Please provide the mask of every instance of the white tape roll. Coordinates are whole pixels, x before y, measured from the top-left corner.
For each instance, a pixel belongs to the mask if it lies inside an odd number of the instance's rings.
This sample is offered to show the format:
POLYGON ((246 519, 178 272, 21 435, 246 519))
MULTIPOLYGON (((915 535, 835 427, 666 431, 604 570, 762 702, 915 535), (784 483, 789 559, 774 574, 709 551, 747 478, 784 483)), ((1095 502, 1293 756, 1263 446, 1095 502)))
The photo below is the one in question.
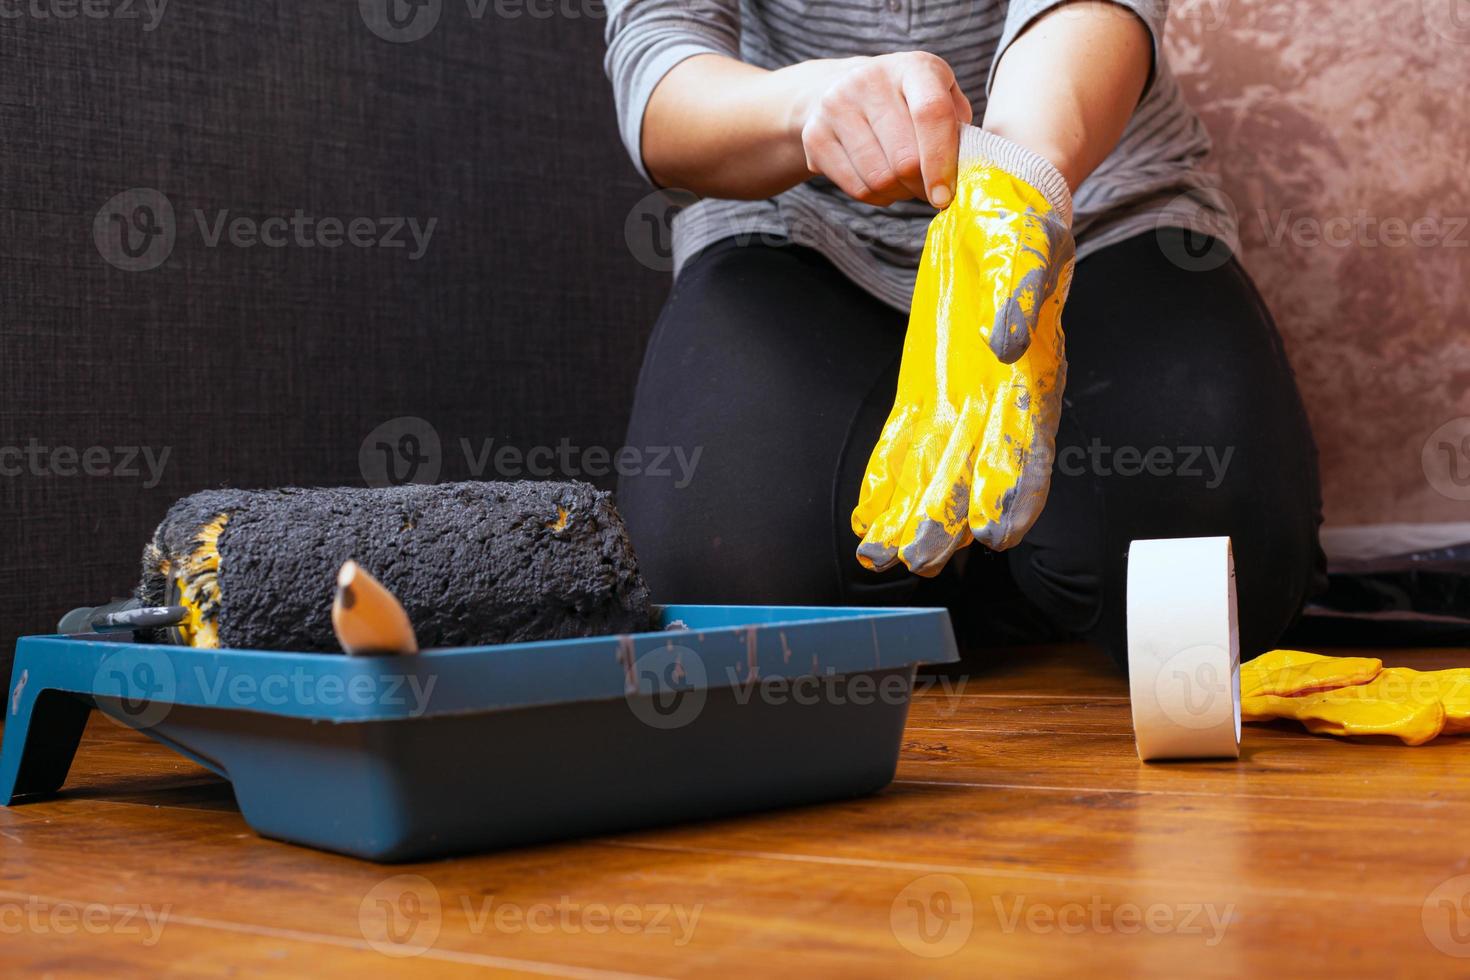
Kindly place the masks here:
POLYGON ((1239 652, 1234 569, 1229 537, 1134 540, 1128 553, 1127 630, 1132 715, 1138 754, 1142 760, 1189 758, 1238 758, 1241 727, 1239 691, 1239 652))

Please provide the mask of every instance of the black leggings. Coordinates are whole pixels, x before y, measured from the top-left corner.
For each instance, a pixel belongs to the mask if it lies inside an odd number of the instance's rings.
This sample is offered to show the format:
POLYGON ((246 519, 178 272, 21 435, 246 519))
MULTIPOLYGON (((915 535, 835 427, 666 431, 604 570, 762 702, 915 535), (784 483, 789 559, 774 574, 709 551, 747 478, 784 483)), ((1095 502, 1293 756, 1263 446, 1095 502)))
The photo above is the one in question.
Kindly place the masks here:
POLYGON ((1188 271, 1169 257, 1210 254, 1183 232, 1164 229, 1109 246, 1079 262, 1064 317, 1068 375, 1052 486, 1044 511, 1021 545, 1001 555, 972 544, 935 579, 921 579, 900 568, 876 575, 859 566, 849 521, 870 451, 893 401, 906 318, 857 287, 815 251, 792 245, 723 241, 705 250, 679 275, 653 332, 641 372, 627 440, 632 448, 675 447, 696 464, 687 485, 679 470, 653 470, 621 479, 616 495, 654 596, 659 602, 946 605, 971 645, 1086 637, 1125 665, 1125 558, 1131 539, 1226 534, 1234 540, 1243 657, 1272 647, 1322 581, 1324 563, 1316 535, 1321 518, 1315 444, 1275 325, 1245 272, 1234 259, 1206 271, 1188 271))

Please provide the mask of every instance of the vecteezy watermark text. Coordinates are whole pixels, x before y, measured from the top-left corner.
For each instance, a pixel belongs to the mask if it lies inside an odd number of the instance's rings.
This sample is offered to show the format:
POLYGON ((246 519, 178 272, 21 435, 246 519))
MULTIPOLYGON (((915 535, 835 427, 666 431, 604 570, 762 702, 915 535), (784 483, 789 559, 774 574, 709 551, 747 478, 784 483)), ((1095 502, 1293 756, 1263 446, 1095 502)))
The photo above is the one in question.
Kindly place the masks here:
POLYGON ((437 224, 438 218, 429 218, 423 225, 416 217, 398 216, 378 218, 356 217, 346 219, 335 217, 315 217, 297 208, 289 218, 279 215, 262 218, 240 215, 231 218, 229 209, 220 209, 210 218, 201 209, 193 212, 202 239, 208 248, 217 248, 223 240, 234 247, 249 248, 258 245, 269 248, 336 248, 345 244, 358 248, 407 248, 411 236, 413 248, 406 257, 415 262, 424 255, 437 224))
MULTIPOLYGON (((288 214, 256 215, 240 214, 229 208, 195 209, 190 213, 202 245, 211 249, 227 246, 242 249, 336 249, 340 248, 402 250, 410 261, 417 261, 426 253, 438 223, 436 216, 425 220, 412 216, 318 216, 298 207, 288 214)), ((137 187, 120 192, 104 204, 93 219, 93 238, 99 254, 110 264, 125 271, 148 271, 159 267, 171 256, 181 229, 171 200, 155 188, 137 187)))
MULTIPOLYGON (((256 673, 194 663, 189 670, 178 671, 168 649, 150 644, 132 644, 101 659, 95 672, 92 690, 105 700, 105 715, 130 727, 144 729, 157 725, 169 715, 183 690, 191 691, 194 703, 236 709, 337 707, 390 709, 394 717, 422 717, 429 709, 438 678, 438 674, 396 673, 339 674, 308 671, 301 667, 256 673)), ((14 696, 18 704, 21 693, 18 689, 14 696)))
POLYGON ((640 265, 657 272, 671 272, 674 268, 674 225, 677 218, 681 234, 692 240, 732 239, 742 246, 757 244, 776 248, 796 245, 826 252, 830 246, 867 248, 876 245, 894 248, 916 248, 922 244, 924 225, 909 218, 884 214, 856 216, 837 224, 799 215, 788 216, 784 230, 778 233, 752 224, 749 220, 698 207, 701 197, 683 189, 662 189, 648 193, 632 205, 625 219, 624 234, 628 251, 640 265))
MULTIPOLYGON (((939 716, 948 717, 956 711, 965 681, 944 675, 924 675, 911 679, 906 675, 890 674, 880 677, 865 673, 838 673, 830 669, 820 672, 814 663, 810 673, 761 673, 758 660, 724 667, 725 684, 737 706, 876 705, 907 706, 913 696, 926 693, 939 716)), ((634 716, 650 727, 662 730, 681 729, 699 718, 708 700, 710 672, 701 653, 670 638, 638 654, 630 639, 623 654, 626 677, 625 699, 634 716)), ((779 635, 784 664, 794 654, 783 632, 779 635)))
POLYGON ((143 947, 154 947, 159 942, 172 909, 171 905, 130 904, 114 905, 90 902, 85 903, 32 895, 22 900, 0 900, 0 935, 24 934, 65 936, 80 934, 138 936, 143 947))
MULTIPOLYGON (((1079 935, 1084 933, 1134 935, 1141 933, 1198 936, 1207 948, 1221 943, 1234 916, 1236 905, 1200 902, 1113 902, 1095 894, 1083 900, 1037 901, 1022 893, 1008 898, 993 894, 989 900, 999 930, 1007 935, 1021 931, 1037 934, 1079 935)), ((908 883, 896 896, 890 909, 890 923, 894 937, 902 948, 922 958, 942 958, 956 953, 969 942, 978 922, 974 900, 967 884, 954 874, 927 874, 908 883)))
POLYGON ((1087 447, 1073 445, 1064 447, 1057 454, 1056 470, 1059 474, 1070 477, 1083 475, 1132 477, 1146 474, 1159 477, 1203 478, 1207 489, 1217 489, 1223 481, 1236 448, 1226 446, 1222 452, 1211 446, 1152 446, 1144 449, 1134 446, 1112 447, 1093 437, 1087 447))
POLYGON ((0 477, 18 477, 24 475, 44 478, 82 476, 133 479, 148 473, 141 486, 149 489, 158 486, 173 447, 125 446, 110 446, 95 445, 84 447, 65 445, 46 446, 32 436, 24 445, 0 445, 0 477))
POLYGON ((157 28, 163 17, 169 0, 0 0, 0 21, 25 19, 41 21, 50 20, 66 21, 80 18, 88 20, 142 21, 142 31, 151 32, 157 28))
POLYGON ((460 894, 457 902, 447 901, 433 881, 417 874, 396 874, 377 883, 365 894, 359 905, 359 928, 370 947, 390 957, 409 957, 424 954, 436 944, 447 910, 457 909, 471 935, 500 934, 635 935, 666 936, 675 947, 684 947, 693 939, 704 904, 660 903, 614 903, 581 901, 567 894, 546 901, 511 901, 492 895, 460 894))
POLYGON ((600 477, 611 475, 674 478, 674 488, 683 489, 690 485, 704 447, 695 446, 691 452, 680 446, 622 446, 614 450, 601 446, 577 446, 565 437, 554 446, 540 445, 525 449, 508 443, 496 447, 494 438, 484 438, 477 449, 466 437, 459 440, 471 475, 478 479, 488 471, 503 479, 518 479, 527 476, 542 478, 557 476, 576 479, 583 476, 600 477))
POLYGON ((1181 903, 1155 903, 1109 902, 1096 895, 1090 896, 1086 902, 1074 901, 1057 904, 1030 901, 1025 895, 1016 895, 1008 902, 997 895, 990 898, 1001 930, 1009 934, 1020 930, 1040 934, 1059 933, 1069 935, 1087 933, 1132 935, 1142 933, 1201 936, 1205 947, 1215 947, 1223 940, 1235 909, 1233 902, 1222 906, 1212 903, 1189 902, 1181 903))
POLYGON ((548 934, 552 933, 601 935, 609 933, 667 935, 675 947, 683 947, 691 941, 704 907, 701 903, 691 906, 675 903, 625 903, 579 902, 564 894, 553 902, 516 903, 498 900, 493 896, 480 896, 474 901, 466 895, 461 897, 461 905, 471 932, 478 935, 489 930, 505 934, 548 934))
MULTIPOLYGON (((600 445, 579 445, 566 436, 554 443, 522 446, 488 437, 474 439, 463 436, 456 441, 469 475, 475 479, 568 479, 634 476, 673 480, 676 489, 685 489, 692 481, 704 450, 702 446, 691 447, 662 445, 609 447, 600 445)), ((367 485, 376 487, 434 483, 438 481, 447 450, 435 426, 418 416, 402 416, 380 423, 366 436, 359 449, 359 468, 367 485)))
POLYGON ((1287 242, 1296 247, 1369 248, 1437 247, 1456 248, 1470 247, 1470 239, 1465 232, 1470 219, 1465 216, 1422 216, 1412 219, 1395 216, 1381 217, 1360 210, 1353 215, 1322 217, 1311 215, 1297 215, 1290 209, 1283 210, 1275 219, 1266 209, 1258 209, 1257 216, 1267 244, 1275 248, 1287 242))

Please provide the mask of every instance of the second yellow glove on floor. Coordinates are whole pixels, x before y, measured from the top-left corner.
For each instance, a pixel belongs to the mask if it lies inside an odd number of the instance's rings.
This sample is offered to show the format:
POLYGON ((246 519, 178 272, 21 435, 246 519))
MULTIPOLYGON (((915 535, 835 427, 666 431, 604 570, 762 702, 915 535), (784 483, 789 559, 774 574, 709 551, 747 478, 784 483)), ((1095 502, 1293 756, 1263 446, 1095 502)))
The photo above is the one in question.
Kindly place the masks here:
POLYGON ((1443 734, 1470 734, 1470 667, 1426 672, 1400 667, 1384 668, 1378 659, 1329 657, 1297 651, 1275 649, 1243 665, 1240 672, 1242 721, 1263 721, 1287 718, 1297 720, 1314 733, 1344 736, 1391 735, 1410 745, 1421 745, 1443 734))
POLYGON ((956 199, 931 222, 922 256, 902 357, 896 401, 870 458, 851 526, 862 539, 857 554, 863 566, 881 571, 901 561, 916 574, 935 575, 954 552, 975 540, 997 551, 1017 544, 1039 515, 1049 487, 1065 374, 1064 345, 1060 319, 1074 269, 1070 191, 1060 173, 1044 158, 999 136, 968 126, 962 130, 956 199))

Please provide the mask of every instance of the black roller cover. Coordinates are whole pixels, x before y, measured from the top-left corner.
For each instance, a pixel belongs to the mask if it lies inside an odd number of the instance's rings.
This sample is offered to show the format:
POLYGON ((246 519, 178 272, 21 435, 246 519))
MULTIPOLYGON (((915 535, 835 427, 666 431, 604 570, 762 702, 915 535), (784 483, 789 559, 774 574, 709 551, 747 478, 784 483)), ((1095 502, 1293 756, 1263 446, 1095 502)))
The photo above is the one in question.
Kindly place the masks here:
POLYGON ((466 482, 376 489, 355 488, 205 491, 183 498, 172 506, 145 552, 139 597, 152 605, 165 603, 168 569, 197 568, 203 530, 212 524, 219 528, 216 627, 223 647, 339 652, 330 617, 336 573, 344 561, 354 559, 394 593, 406 609, 422 647, 492 644, 644 631, 654 627, 655 616, 625 528, 609 494, 581 482, 466 482))

